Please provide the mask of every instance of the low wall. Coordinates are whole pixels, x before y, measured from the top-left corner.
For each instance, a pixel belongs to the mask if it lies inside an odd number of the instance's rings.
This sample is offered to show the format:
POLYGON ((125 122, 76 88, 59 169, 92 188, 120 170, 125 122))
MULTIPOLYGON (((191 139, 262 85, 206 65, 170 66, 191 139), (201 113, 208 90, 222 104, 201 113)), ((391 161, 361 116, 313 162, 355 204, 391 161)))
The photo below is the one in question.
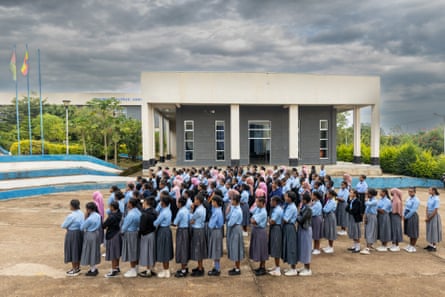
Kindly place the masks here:
POLYGON ((122 169, 117 166, 111 163, 105 162, 105 161, 92 156, 86 155, 22 155, 20 156, 0 156, 0 163, 5 162, 21 162, 44 161, 84 161, 89 162, 108 167, 116 169, 122 169))
MULTIPOLYGON (((426 188, 433 187, 442 188, 443 184, 440 180, 436 180, 421 178, 410 177, 398 176, 384 176, 380 177, 367 177, 366 181, 369 187, 378 189, 385 188, 407 188, 413 186, 421 188, 426 188)), ((343 179, 339 177, 333 177, 334 185, 335 188, 338 189, 343 179)), ((352 185, 354 188, 359 181, 358 177, 352 178, 352 185)))

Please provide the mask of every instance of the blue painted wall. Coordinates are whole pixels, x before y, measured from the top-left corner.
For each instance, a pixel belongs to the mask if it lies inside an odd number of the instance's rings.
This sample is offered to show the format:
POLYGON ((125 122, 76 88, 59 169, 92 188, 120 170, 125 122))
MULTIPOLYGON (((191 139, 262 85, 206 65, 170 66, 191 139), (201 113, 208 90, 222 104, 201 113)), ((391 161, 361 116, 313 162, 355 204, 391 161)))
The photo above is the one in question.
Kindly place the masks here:
MULTIPOLYGON (((437 180, 409 177, 399 177, 390 176, 386 177, 368 177, 366 180, 368 187, 373 188, 379 189, 384 188, 407 188, 413 186, 421 188, 426 188, 433 187, 442 188, 443 184, 441 181, 437 180)), ((335 188, 338 189, 343 179, 339 177, 334 177, 333 179, 335 188)), ((352 186, 355 187, 359 180, 358 177, 352 179, 352 186)))
POLYGON ((37 170, 28 171, 12 172, 0 172, 0 180, 21 179, 28 178, 51 177, 63 176, 78 175, 90 175, 113 176, 118 176, 118 174, 104 171, 94 170, 83 168, 69 168, 67 169, 59 169, 37 170))
POLYGON ((0 158, 0 163, 5 162, 21 162, 44 161, 84 161, 89 162, 108 167, 116 169, 122 169, 117 166, 111 163, 106 162, 103 160, 96 158, 92 156, 84 155, 33 155, 11 156, 3 156, 3 154, 0 158))

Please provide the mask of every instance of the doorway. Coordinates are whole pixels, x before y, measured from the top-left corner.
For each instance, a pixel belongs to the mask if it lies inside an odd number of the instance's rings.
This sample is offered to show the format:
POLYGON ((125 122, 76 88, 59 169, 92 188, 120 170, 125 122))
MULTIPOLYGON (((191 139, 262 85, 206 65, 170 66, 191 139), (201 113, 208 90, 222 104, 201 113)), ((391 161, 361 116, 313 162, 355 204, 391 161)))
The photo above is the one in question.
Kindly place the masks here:
POLYGON ((249 121, 248 124, 249 155, 249 164, 257 164, 268 165, 270 164, 271 144, 271 121, 249 121))

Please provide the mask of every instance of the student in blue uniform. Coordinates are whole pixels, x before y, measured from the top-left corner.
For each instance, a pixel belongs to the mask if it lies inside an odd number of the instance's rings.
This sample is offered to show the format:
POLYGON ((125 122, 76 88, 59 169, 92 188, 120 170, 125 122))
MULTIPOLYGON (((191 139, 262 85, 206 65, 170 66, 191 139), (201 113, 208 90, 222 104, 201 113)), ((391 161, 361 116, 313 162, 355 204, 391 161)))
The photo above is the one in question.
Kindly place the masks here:
POLYGON ((298 276, 311 276, 312 272, 310 267, 311 259, 311 253, 312 247, 311 243, 312 237, 312 229, 311 225, 312 219, 312 211, 310 206, 311 200, 311 195, 308 193, 304 193, 302 200, 302 207, 298 216, 297 215, 298 228, 297 232, 298 252, 298 261, 304 264, 304 268, 298 271, 298 276))
POLYGON ((244 235, 247 236, 247 228, 249 224, 250 215, 249 208, 249 204, 250 186, 247 184, 242 184, 241 187, 242 192, 241 190, 240 204, 243 214, 243 222, 242 224, 244 235))
POLYGON ((265 197, 261 196, 256 198, 256 207, 254 211, 250 222, 253 226, 252 229, 251 238, 250 242, 249 255, 252 260, 256 262, 260 262, 259 267, 254 270, 255 275, 259 276, 267 274, 266 273, 265 263, 268 258, 268 244, 266 227, 267 223, 267 212, 265 208, 265 197))
POLYGON ((367 195, 368 186, 366 182, 366 175, 360 175, 359 180, 359 181, 356 186, 356 189, 358 193, 358 199, 359 199, 362 206, 361 213, 362 214, 364 214, 365 210, 365 199, 367 195))
POLYGON ((109 206, 109 214, 107 218, 102 225, 103 229, 106 229, 105 240, 106 238, 106 248, 105 261, 111 261, 112 267, 111 271, 104 277, 113 277, 117 276, 120 272, 119 263, 121 255, 122 244, 122 240, 120 234, 120 225, 122 217, 122 214, 119 208, 119 205, 117 201, 112 201, 109 206))
POLYGON ((281 276, 280 265, 280 260, 282 253, 282 231, 281 227, 283 211, 282 207, 280 206, 281 202, 281 198, 278 196, 273 196, 271 199, 271 214, 269 220, 269 255, 274 258, 275 266, 269 270, 269 274, 273 276, 281 276))
POLYGON ((223 249, 223 236, 222 229, 224 225, 224 222, 222 210, 222 206, 223 202, 220 196, 214 195, 212 201, 212 213, 208 225, 210 235, 208 245, 208 257, 214 260, 214 265, 212 270, 208 271, 208 276, 219 276, 221 272, 220 265, 220 258, 222 257, 223 249))
POLYGON ((430 195, 427 202, 426 215, 426 220, 425 218, 426 226, 426 238, 428 245, 424 248, 430 252, 436 252, 437 248, 436 244, 442 241, 442 228, 441 219, 438 211, 440 204, 439 193, 436 187, 432 187, 428 190, 430 195))
POLYGON ((191 218, 190 223, 192 227, 191 244, 191 252, 190 259, 198 262, 198 266, 192 270, 191 276, 195 277, 199 277, 204 276, 203 260, 207 258, 207 248, 205 228, 206 210, 203 205, 204 197, 202 193, 198 193, 195 198, 194 203, 192 207, 193 211, 191 218))
POLYGON ((137 270, 136 265, 138 264, 139 250, 139 242, 138 238, 139 234, 139 229, 141 213, 138 207, 139 203, 135 198, 131 198, 127 205, 127 214, 123 220, 121 228, 121 234, 123 234, 122 249, 122 262, 130 262, 130 270, 125 273, 124 277, 130 278, 133 277, 137 277, 137 270))
POLYGON ((173 248, 172 233, 170 227, 172 220, 172 213, 170 207, 170 197, 162 195, 160 202, 161 210, 157 218, 153 224, 157 229, 156 234, 156 262, 161 262, 163 265, 163 271, 159 272, 158 275, 159 278, 170 278, 169 262, 173 257, 173 248))
POLYGON ((335 211, 337 206, 334 200, 337 195, 335 191, 329 190, 326 195, 326 201, 322 211, 324 216, 323 227, 323 237, 328 240, 328 246, 322 249, 324 253, 330 254, 335 252, 333 246, 334 242, 337 238, 336 227, 336 220, 335 211))
POLYGON ((314 242, 314 247, 312 253, 314 255, 320 255, 320 241, 323 236, 323 223, 322 208, 323 208, 321 203, 322 195, 320 192, 312 192, 312 202, 311 206, 312 214, 312 220, 311 224, 312 230, 312 238, 314 242))
POLYGON ((362 220, 360 200, 358 198, 358 194, 357 190, 351 189, 348 199, 347 204, 346 210, 349 215, 348 224, 348 234, 349 238, 353 240, 353 244, 351 248, 347 249, 353 253, 360 253, 361 224, 362 220))
POLYGON ((346 212, 346 208, 349 195, 349 191, 347 183, 344 180, 341 184, 340 189, 337 194, 336 201, 337 201, 336 214, 337 226, 338 226, 342 229, 336 234, 343 236, 343 235, 347 235, 346 228, 348 225, 349 214, 346 212))
POLYGON ((145 266, 146 270, 139 272, 137 276, 144 277, 150 277, 154 275, 153 269, 156 261, 156 229, 154 223, 158 215, 155 209, 155 196, 148 196, 143 201, 143 210, 141 214, 139 229, 140 237, 140 245, 139 266, 141 267, 145 266))
POLYGON ((403 214, 404 220, 404 234, 408 236, 410 240, 409 244, 404 248, 406 252, 412 253, 416 252, 416 247, 417 240, 419 236, 419 219, 417 211, 420 204, 420 200, 416 196, 416 188, 411 186, 408 190, 408 194, 409 196, 406 202, 403 214))
POLYGON ((189 233, 190 211, 186 206, 187 202, 186 198, 181 197, 177 203, 179 209, 173 224, 177 226, 176 235, 176 248, 175 257, 176 263, 181 264, 181 268, 175 272, 175 277, 179 278, 186 277, 188 273, 188 262, 190 258, 190 237, 189 233))
POLYGON ((70 210, 72 211, 66 218, 62 224, 61 227, 67 230, 65 237, 64 248, 64 262, 67 263, 71 262, 73 268, 66 272, 66 276, 75 276, 79 275, 80 271, 80 263, 82 251, 83 236, 81 226, 84 220, 84 215, 80 209, 80 204, 79 200, 75 199, 70 201, 70 210))
POLYGON ((232 189, 229 194, 231 200, 231 204, 226 218, 228 231, 227 232, 227 244, 228 258, 235 263, 235 267, 227 272, 230 276, 241 275, 240 266, 240 262, 244 257, 244 250, 243 233, 241 226, 243 217, 242 216, 242 211, 240 207, 240 196, 238 192, 232 189))
POLYGON ((295 223, 297 218, 298 212, 296 205, 295 206, 296 194, 291 191, 285 194, 285 204, 284 204, 282 221, 283 227, 283 243, 282 260, 290 265, 290 269, 284 274, 287 276, 294 276, 298 275, 298 271, 296 270, 297 258, 297 241, 295 223))
POLYGON ((381 189, 380 194, 381 200, 380 198, 377 204, 377 210, 378 232, 378 240, 380 240, 382 244, 381 246, 376 248, 377 251, 382 252, 386 252, 388 249, 387 243, 391 241, 391 226, 390 215, 392 208, 392 204, 389 198, 389 193, 387 189, 381 189))
POLYGON ((100 263, 101 258, 100 247, 100 235, 99 230, 101 227, 102 221, 96 205, 93 201, 86 204, 86 209, 85 220, 82 224, 80 229, 84 231, 83 242, 81 260, 81 266, 89 265, 90 267, 85 276, 97 276, 99 272, 95 265, 100 263))
POLYGON ((364 229, 364 234, 367 247, 360 252, 361 254, 365 255, 369 255, 370 251, 373 247, 373 245, 377 239, 378 226, 377 221, 377 204, 378 202, 376 198, 377 192, 374 188, 369 188, 367 192, 367 199, 365 200, 364 229))

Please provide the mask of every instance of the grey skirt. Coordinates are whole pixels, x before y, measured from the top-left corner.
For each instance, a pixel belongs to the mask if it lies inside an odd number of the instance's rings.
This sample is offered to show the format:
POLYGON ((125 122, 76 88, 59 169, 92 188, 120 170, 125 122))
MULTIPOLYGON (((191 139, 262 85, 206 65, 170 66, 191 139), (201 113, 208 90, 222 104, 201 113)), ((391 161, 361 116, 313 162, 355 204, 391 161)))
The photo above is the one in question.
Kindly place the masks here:
POLYGON ((315 240, 320 240, 323 236, 323 219, 321 215, 319 216, 313 216, 311 225, 312 227, 312 239, 315 240))
POLYGON ((139 248, 138 231, 133 231, 135 232, 125 232, 123 236, 122 247, 122 261, 125 262, 134 262, 138 260, 139 256, 139 248))
POLYGON ((442 241, 442 227, 440 215, 437 213, 430 221, 426 223, 426 238, 427 242, 432 243, 438 243, 442 241))
POLYGON ((88 265, 92 266, 100 263, 101 259, 99 230, 89 232, 84 232, 83 239, 83 244, 82 248, 81 261, 80 260, 82 266, 88 265))
POLYGON ((223 243, 222 228, 214 229, 210 229, 209 227, 210 234, 210 238, 208 242, 208 257, 209 259, 218 260, 222 257, 223 249, 223 243))
POLYGON ((347 226, 348 237, 351 239, 360 239, 361 237, 361 222, 355 222, 354 216, 350 214, 349 213, 348 228, 347 226))
POLYGON ((269 251, 269 255, 274 258, 281 258, 282 250, 282 234, 281 225, 280 225, 275 224, 270 226, 269 233, 269 245, 268 243, 269 251))
POLYGON ((397 214, 391 214, 391 241, 394 243, 398 243, 403 242, 403 233, 402 229, 401 216, 397 214))
POLYGON ((283 233, 282 256, 282 260, 290 265, 298 264, 297 263, 298 258, 297 251, 297 236, 295 226, 294 224, 284 224, 283 227, 283 233))
POLYGON ((190 258, 190 259, 196 261, 202 260, 207 258, 207 246, 205 230, 204 228, 197 229, 193 228, 192 227, 191 236, 190 258))
POLYGON ((168 262, 173 259, 174 254, 173 253, 173 244, 172 233, 170 229, 170 227, 159 227, 156 232, 156 262, 168 262))
POLYGON ((336 210, 336 216, 337 226, 346 228, 348 225, 349 218, 349 214, 346 211, 346 202, 338 202, 336 210))
POLYGON ((106 250, 105 261, 109 261, 121 258, 122 246, 122 239, 120 234, 116 233, 111 239, 107 240, 106 241, 105 246, 106 244, 106 250))
POLYGON ((245 204, 241 204, 241 208, 243 217, 242 222, 242 226, 247 226, 249 225, 249 221, 250 217, 249 207, 248 203, 243 203, 245 204))
POLYGON ((242 230, 240 225, 235 225, 228 228, 227 237, 227 244, 228 258, 232 261, 240 261, 244 259, 244 246, 243 235, 242 230))
POLYGON ((383 214, 379 214, 377 215, 378 225, 378 238, 382 243, 391 241, 391 222, 389 213, 385 213, 383 214))
POLYGON ((404 234, 406 235, 410 238, 417 239, 419 236, 419 218, 417 213, 414 213, 409 219, 405 219, 404 222, 404 234))
POLYGON ((176 244, 175 259, 176 263, 181 264, 187 264, 190 258, 190 231, 188 227, 186 228, 178 228, 176 231, 176 244))
POLYGON ((64 262, 66 263, 73 262, 75 263, 80 262, 82 253, 83 237, 82 231, 78 230, 67 230, 65 237, 64 246, 64 262))
POLYGON ((377 216, 373 214, 365 214, 365 221, 364 234, 367 244, 374 244, 377 239, 377 216))
POLYGON ((297 233, 298 251, 298 262, 300 262, 304 264, 310 264, 311 260, 312 250, 312 227, 309 227, 306 229, 299 225, 297 233))
POLYGON ((139 264, 140 266, 144 266, 153 267, 156 261, 156 236, 155 232, 151 232, 151 233, 145 235, 141 235, 140 242, 139 264))
POLYGON ((265 261, 268 260, 269 256, 268 251, 268 243, 267 232, 265 228, 261 228, 257 226, 253 226, 251 233, 251 237, 249 251, 249 256, 252 260, 257 262, 261 261, 265 261))
POLYGON ((335 240, 337 239, 336 222, 336 218, 334 213, 332 212, 328 214, 327 213, 324 217, 323 226, 323 237, 328 240, 335 240))

